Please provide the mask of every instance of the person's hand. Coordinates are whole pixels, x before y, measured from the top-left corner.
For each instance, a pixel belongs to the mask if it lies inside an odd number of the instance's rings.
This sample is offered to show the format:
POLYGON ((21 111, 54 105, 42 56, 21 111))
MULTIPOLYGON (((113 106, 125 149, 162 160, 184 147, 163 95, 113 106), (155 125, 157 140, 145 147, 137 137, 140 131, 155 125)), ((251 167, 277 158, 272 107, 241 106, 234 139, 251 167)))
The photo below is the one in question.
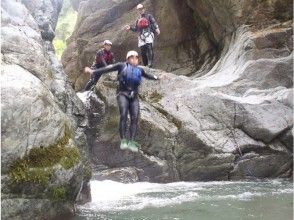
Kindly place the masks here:
POLYGON ((155 30, 157 35, 160 35, 160 29, 157 29, 155 30))
POLYGON ((158 77, 159 80, 164 80, 168 77, 164 74, 160 74, 158 77))
POLYGON ((85 73, 92 74, 93 70, 91 68, 87 67, 85 67, 84 70, 85 73))
POLYGON ((125 25, 124 29, 126 30, 130 30, 131 26, 130 28, 130 25, 125 25))

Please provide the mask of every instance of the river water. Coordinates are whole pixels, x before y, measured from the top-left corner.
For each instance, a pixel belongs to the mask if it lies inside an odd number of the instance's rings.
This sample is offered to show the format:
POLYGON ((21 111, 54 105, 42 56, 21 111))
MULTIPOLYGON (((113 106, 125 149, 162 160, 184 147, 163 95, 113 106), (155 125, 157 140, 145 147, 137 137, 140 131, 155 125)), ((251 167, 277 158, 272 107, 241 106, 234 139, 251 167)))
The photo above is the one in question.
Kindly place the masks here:
POLYGON ((285 180, 266 180, 268 181, 254 182, 183 182, 164 184, 149 183, 145 182, 140 183, 126 184, 110 181, 91 181, 91 188, 92 202, 79 206, 75 220, 95 220, 93 219, 110 220, 211 220, 215 219, 220 220, 256 219, 277 220, 293 220, 293 182, 285 180))

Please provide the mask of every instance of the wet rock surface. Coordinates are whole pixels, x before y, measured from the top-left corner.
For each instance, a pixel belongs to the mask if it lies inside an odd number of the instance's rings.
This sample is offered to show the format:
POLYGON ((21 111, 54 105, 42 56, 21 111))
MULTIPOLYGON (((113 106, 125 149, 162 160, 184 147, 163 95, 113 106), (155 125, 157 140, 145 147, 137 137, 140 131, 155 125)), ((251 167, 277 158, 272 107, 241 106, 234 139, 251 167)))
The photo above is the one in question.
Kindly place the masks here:
MULTIPOLYGON (((254 32, 243 26, 236 33, 228 50, 212 70, 202 77, 184 77, 158 70, 146 68, 146 71, 157 75, 164 74, 168 77, 160 82, 144 80, 140 93, 141 111, 137 140, 141 145, 141 151, 137 154, 129 152, 124 152, 119 149, 118 124, 118 114, 116 100, 116 73, 110 73, 103 76, 93 92, 87 93, 91 98, 87 100, 96 100, 92 106, 100 106, 96 116, 92 115, 89 119, 94 121, 96 131, 92 143, 93 160, 95 164, 105 164, 106 168, 135 167, 143 170, 145 175, 149 177, 150 181, 165 182, 182 180, 189 181, 225 180, 234 179, 259 178, 271 178, 292 175, 292 150, 288 148, 293 138, 292 133, 293 122, 292 113, 293 107, 292 100, 293 86, 291 61, 292 57, 291 48, 286 45, 279 46, 277 41, 272 42, 270 47, 278 49, 273 52, 288 50, 283 56, 266 58, 260 52, 259 44, 255 43, 256 37, 261 31, 254 32), (160 170, 150 172, 151 163, 146 164, 145 155, 152 156, 165 165, 160 170)), ((263 30, 268 33, 287 32, 289 23, 285 23, 283 27, 263 30)), ((91 106, 88 101, 86 105, 91 106)))
POLYGON ((74 202, 84 182, 90 181, 84 171, 89 169, 87 165, 88 149, 85 132, 87 121, 84 106, 68 82, 62 66, 55 56, 52 42, 59 12, 62 6, 62 1, 13 1, 4 1, 0 2, 2 14, 1 37, 2 69, 1 76, 2 80, 1 93, 1 163, 2 195, 1 200, 2 210, 1 214, 3 219, 50 219, 60 216, 69 215, 74 212, 74 202))

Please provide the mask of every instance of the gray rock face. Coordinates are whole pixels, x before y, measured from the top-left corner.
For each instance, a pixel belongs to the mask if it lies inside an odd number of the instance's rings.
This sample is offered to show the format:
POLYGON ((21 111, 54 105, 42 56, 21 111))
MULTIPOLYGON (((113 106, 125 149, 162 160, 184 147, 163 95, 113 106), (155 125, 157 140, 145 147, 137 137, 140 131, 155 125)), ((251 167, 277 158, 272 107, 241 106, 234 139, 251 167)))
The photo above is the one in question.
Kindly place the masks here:
POLYGON ((52 1, 48 0, 39 1, 35 0, 22 0, 21 2, 23 3, 30 12, 36 21, 41 32, 41 35, 44 40, 52 41, 53 40, 55 36, 54 32, 57 24, 58 16, 60 12, 62 5, 63 0, 56 0, 52 1))
POLYGON ((69 205, 65 208, 64 206, 60 209, 61 208, 57 205, 53 205, 51 201, 50 200, 36 199, 12 198, 14 199, 3 199, 1 204, 2 208, 6 210, 6 211, 1 213, 3 214, 0 216, 4 219, 16 219, 15 216, 22 216, 24 212, 26 214, 24 218, 18 218, 21 219, 48 219, 48 216, 55 216, 57 212, 57 214, 62 218, 60 219, 70 219, 71 215, 64 215, 65 209, 66 209, 67 209, 67 213, 69 213, 73 212, 72 207, 69 205), (56 212, 52 212, 52 210, 56 210, 56 212))
MULTIPOLYGON (((155 68, 174 73, 178 75, 201 76, 207 73, 214 65, 228 48, 231 39, 237 28, 244 24, 250 24, 254 30, 266 27, 270 24, 275 24, 292 19, 291 0, 270 0, 249 2, 245 1, 220 0, 216 1, 210 0, 163 0, 159 1, 151 0, 140 1, 136 0, 127 0, 113 1, 103 0, 99 1, 93 0, 86 0, 82 1, 72 0, 72 5, 78 10, 78 18, 77 23, 62 58, 62 62, 70 82, 76 91, 81 91, 89 77, 82 73, 83 68, 92 64, 95 53, 101 46, 102 42, 106 39, 113 41, 113 50, 118 61, 124 61, 127 50, 140 50, 137 45, 137 34, 122 29, 127 24, 134 24, 138 16, 135 5, 142 2, 146 7, 148 12, 152 13, 158 21, 162 34, 156 37, 154 46, 155 54, 155 68)), ((289 43, 293 42, 281 32, 278 37, 274 32, 265 37, 259 36, 257 40, 260 47, 269 45, 273 39, 286 39, 289 43)), ((268 55, 274 54, 278 55, 278 50, 269 53, 265 47, 261 54, 268 55)), ((278 40, 282 45, 284 40, 278 40)), ((284 49, 280 53, 287 53, 284 49)))
POLYGON ((82 0, 70 0, 71 4, 75 11, 78 11, 79 5, 82 0))
MULTIPOLYGON (((255 2, 243 1, 235 2, 227 0, 217 1, 147 1, 142 2, 157 18, 162 33, 156 40, 155 46, 156 68, 171 72, 165 81, 158 83, 145 81, 141 89, 141 115, 138 141, 142 144, 141 151, 133 160, 118 148, 118 139, 117 132, 118 120, 115 93, 115 74, 103 77, 97 86, 97 93, 91 95, 90 101, 86 101, 88 115, 92 124, 88 131, 94 157, 94 163, 111 169, 128 166, 144 169, 144 175, 149 177, 150 181, 203 180, 216 180, 275 177, 291 175, 293 133, 291 131, 293 124, 293 66, 292 62, 293 38, 291 1, 261 1, 255 2), (145 155, 152 155, 165 166, 150 173, 141 163, 146 164, 145 155), (271 165, 264 165, 271 160, 271 165), (190 77, 177 76, 183 74, 190 77)), ((121 29, 124 24, 133 23, 138 16, 135 9, 136 1, 119 1, 115 2, 86 0, 79 3, 78 11, 78 21, 74 32, 70 39, 62 60, 71 83, 77 91, 84 87, 85 82, 89 76, 80 73, 83 67, 91 64, 96 50, 104 39, 110 39, 114 42, 113 50, 120 61, 124 59, 126 51, 137 47, 136 36, 121 29), (89 13, 90 7, 96 13, 89 13)), ((164 73, 164 71, 146 69, 156 74, 164 73)))
MULTIPOLYGON (((95 93, 91 92, 78 93, 78 95, 84 102, 88 116, 89 121, 89 125, 86 132, 88 143, 91 149, 92 160, 97 166, 102 165, 104 166, 104 170, 108 168, 125 167, 137 167, 135 168, 140 171, 142 177, 136 179, 161 182, 171 180, 174 178, 169 177, 168 166, 166 162, 155 156, 150 156, 142 151, 138 154, 127 151, 121 151, 119 148, 119 141, 117 133, 117 122, 118 118, 116 114, 115 97, 114 91, 108 91, 114 96, 111 96, 113 104, 110 106, 106 106, 104 100, 106 101, 105 97, 98 97, 95 93)), ((113 174, 96 174, 103 176, 110 176, 110 177, 119 179, 121 178, 116 176, 116 172, 113 174)))
POLYGON ((1 165, 3 173, 7 173, 7 170, 13 161, 24 156, 28 151, 37 146, 47 146, 56 142, 56 140, 62 137, 64 133, 64 128, 66 124, 70 125, 70 121, 67 117, 64 112, 61 111, 55 102, 54 97, 50 91, 43 85, 41 81, 29 72, 18 65, 2 65, 2 80, 5 82, 1 88, 2 98, 2 156, 1 165))
POLYGON ((142 176, 143 170, 141 170, 131 167, 123 167, 125 168, 112 169, 108 169, 100 172, 93 175, 93 179, 96 180, 110 180, 125 183, 132 183, 140 181, 148 181, 148 178, 142 176))
POLYGON ((2 217, 6 219, 50 219, 73 212, 73 203, 83 184, 90 180, 86 175, 88 148, 84 129, 87 124, 86 112, 82 103, 68 83, 61 64, 55 56, 51 41, 54 37, 54 31, 60 9, 63 1, 27 1, 3 0, 1 4, 2 17, 1 36, 2 69, 1 74, 2 81, 1 92, 1 126, 2 133, 1 137, 2 203, 2 217), (56 157, 61 159, 54 162, 56 157), (60 148, 60 153, 55 151, 60 148), (42 153, 47 152, 46 156, 42 153))
MULTIPOLYGON (((96 104, 85 104, 89 106, 101 106, 96 109, 100 119, 95 122, 96 126, 95 141, 93 145, 94 164, 105 165, 110 169, 129 166, 142 169, 150 181, 163 182, 182 180, 188 181, 227 180, 234 179, 284 177, 292 175, 292 151, 289 147, 293 140, 292 132, 293 122, 292 88, 293 84, 292 73, 292 48, 279 44, 279 39, 266 46, 267 54, 263 53, 265 47, 261 49, 256 41, 256 36, 260 36, 260 31, 253 31, 246 27, 240 27, 234 36, 228 50, 208 73, 201 77, 186 77, 146 68, 146 71, 156 74, 164 74, 168 77, 160 82, 144 80, 140 93, 141 105, 141 112, 139 124, 138 141, 142 144, 141 151, 129 160, 128 155, 119 150, 118 123, 118 115, 115 90, 116 73, 110 73, 102 77, 96 88, 96 95, 91 92, 91 100, 96 104), (150 162, 147 167, 144 157, 145 154, 154 156, 161 164, 166 164, 161 169, 150 172, 150 162)), ((289 32, 289 23, 285 23, 280 27, 272 26, 266 30, 265 36, 289 32)))

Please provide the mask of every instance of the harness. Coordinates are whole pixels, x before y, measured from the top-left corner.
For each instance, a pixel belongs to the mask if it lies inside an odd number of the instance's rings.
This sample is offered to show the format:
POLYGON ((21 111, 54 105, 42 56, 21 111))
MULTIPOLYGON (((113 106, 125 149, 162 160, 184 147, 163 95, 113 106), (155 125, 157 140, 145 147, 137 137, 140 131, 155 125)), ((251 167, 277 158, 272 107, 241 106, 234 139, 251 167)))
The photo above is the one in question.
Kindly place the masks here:
POLYGON ((139 34, 140 39, 144 42, 146 42, 146 38, 147 38, 151 35, 153 39, 154 37, 154 35, 152 35, 152 29, 150 21, 150 15, 148 14, 144 16, 147 16, 145 17, 141 17, 137 22, 137 27, 138 27, 140 31, 140 36, 139 34), (148 22, 148 26, 147 24, 148 22))

